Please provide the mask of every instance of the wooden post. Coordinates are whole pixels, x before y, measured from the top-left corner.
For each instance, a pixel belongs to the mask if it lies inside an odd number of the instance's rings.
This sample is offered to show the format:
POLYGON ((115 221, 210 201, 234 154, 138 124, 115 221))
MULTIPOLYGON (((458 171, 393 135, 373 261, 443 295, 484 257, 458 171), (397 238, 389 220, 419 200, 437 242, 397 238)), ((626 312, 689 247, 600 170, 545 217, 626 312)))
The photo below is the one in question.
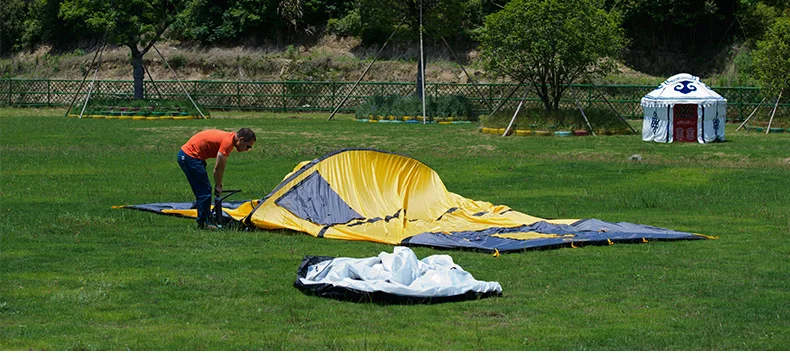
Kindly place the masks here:
POLYGON ((766 99, 765 96, 758 105, 752 112, 736 130, 736 132, 740 130, 750 119, 755 113, 766 99))
POLYGON ((777 99, 770 118, 769 121, 768 126, 766 130, 766 134, 768 134, 770 131, 771 125, 777 108, 780 100, 783 93, 783 90, 781 90, 779 95, 777 99))

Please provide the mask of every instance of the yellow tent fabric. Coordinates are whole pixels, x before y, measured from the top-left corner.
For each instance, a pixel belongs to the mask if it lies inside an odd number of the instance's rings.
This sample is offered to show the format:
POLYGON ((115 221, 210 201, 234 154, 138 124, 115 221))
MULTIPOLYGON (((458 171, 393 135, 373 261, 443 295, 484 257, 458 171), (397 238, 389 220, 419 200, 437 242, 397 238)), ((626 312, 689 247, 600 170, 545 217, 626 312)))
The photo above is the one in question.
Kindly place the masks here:
MULTIPOLYGON (((300 218, 277 204, 276 200, 314 172, 318 172, 347 204, 367 220, 396 215, 393 219, 361 223, 354 221, 329 227, 321 234, 325 238, 351 240, 365 240, 398 245, 406 238, 425 232, 454 232, 486 229, 492 227, 514 227, 546 220, 514 211, 505 206, 495 206, 488 202, 474 201, 448 191, 436 172, 423 163, 405 156, 372 150, 348 150, 328 156, 317 163, 302 162, 250 216, 249 221, 256 226, 263 229, 287 228, 318 236, 324 226, 300 218)), ((517 239, 527 239, 546 236, 538 233, 511 233, 507 237, 517 239)), ((547 221, 554 224, 572 224, 578 219, 547 221)))
MULTIPOLYGON (((614 241, 644 241, 648 239, 705 239, 702 235, 624 222, 610 223, 594 219, 544 219, 513 210, 506 206, 468 199, 447 190, 437 173, 422 162, 400 154, 368 149, 347 149, 334 152, 315 160, 302 162, 271 192, 263 199, 246 202, 223 209, 229 216, 248 225, 263 229, 289 229, 323 238, 347 240, 362 240, 397 245, 416 245, 446 248, 466 248, 497 252, 522 250, 532 248, 563 245, 573 246, 586 242, 610 244, 614 241)), ((132 207, 146 210, 195 218, 195 211, 180 204, 152 204, 132 207)))

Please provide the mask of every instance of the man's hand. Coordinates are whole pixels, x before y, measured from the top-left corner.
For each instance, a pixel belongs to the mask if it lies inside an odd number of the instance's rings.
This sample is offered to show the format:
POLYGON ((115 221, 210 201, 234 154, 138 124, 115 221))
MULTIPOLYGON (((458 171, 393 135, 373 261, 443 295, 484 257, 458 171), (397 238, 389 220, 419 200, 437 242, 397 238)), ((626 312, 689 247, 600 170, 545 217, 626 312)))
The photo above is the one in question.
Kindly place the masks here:
POLYGON ((227 157, 220 152, 216 156, 216 162, 213 174, 215 183, 215 187, 214 191, 217 196, 219 196, 223 190, 222 185, 224 171, 226 163, 227 157))

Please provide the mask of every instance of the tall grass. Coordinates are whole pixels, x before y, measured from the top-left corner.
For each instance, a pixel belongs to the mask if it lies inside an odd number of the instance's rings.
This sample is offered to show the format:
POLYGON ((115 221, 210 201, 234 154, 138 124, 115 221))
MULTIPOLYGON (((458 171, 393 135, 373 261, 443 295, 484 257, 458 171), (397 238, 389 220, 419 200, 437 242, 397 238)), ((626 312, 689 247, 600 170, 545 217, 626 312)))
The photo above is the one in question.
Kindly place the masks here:
POLYGON ((348 115, 326 122, 327 114, 214 113, 212 120, 120 120, 64 118, 61 111, 0 109, 0 348, 7 350, 668 350, 780 350, 790 348, 790 288, 787 257, 790 252, 790 134, 734 133, 734 126, 727 125, 727 142, 707 145, 643 143, 638 136, 555 138, 482 135, 473 125, 359 124, 348 115), (290 231, 202 232, 190 220, 110 207, 114 205, 191 200, 191 192, 175 160, 176 150, 195 132, 210 127, 231 130, 247 126, 255 129, 260 140, 250 152, 230 155, 224 186, 243 190, 238 199, 262 198, 298 163, 344 147, 369 147, 410 155, 436 170, 449 190, 469 198, 507 205, 522 212, 546 218, 597 218, 611 222, 626 221, 718 236, 716 240, 581 247, 507 254, 495 258, 485 253, 414 248, 419 258, 445 252, 478 279, 502 283, 503 297, 435 305, 383 305, 343 302, 307 296, 292 287, 297 267, 305 255, 368 257, 393 248, 382 244, 321 239, 290 231), (644 157, 639 164, 628 159, 633 153, 644 157))

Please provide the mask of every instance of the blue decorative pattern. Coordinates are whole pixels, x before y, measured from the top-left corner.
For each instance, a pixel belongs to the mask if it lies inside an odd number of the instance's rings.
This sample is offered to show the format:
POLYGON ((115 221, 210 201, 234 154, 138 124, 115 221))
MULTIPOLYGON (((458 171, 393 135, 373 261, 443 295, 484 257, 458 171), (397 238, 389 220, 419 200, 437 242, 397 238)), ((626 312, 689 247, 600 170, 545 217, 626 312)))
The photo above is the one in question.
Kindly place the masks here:
POLYGON ((716 115, 713 121, 714 134, 718 140, 719 133, 720 123, 720 121, 718 115, 718 108, 716 114, 716 115))
POLYGON ((681 81, 679 84, 674 87, 674 90, 679 92, 683 94, 687 94, 689 93, 697 90, 697 88, 693 83, 692 81, 681 81))
POLYGON ((659 127, 659 119, 656 111, 654 111, 652 116, 650 125, 652 130, 654 134, 656 134, 659 127))

